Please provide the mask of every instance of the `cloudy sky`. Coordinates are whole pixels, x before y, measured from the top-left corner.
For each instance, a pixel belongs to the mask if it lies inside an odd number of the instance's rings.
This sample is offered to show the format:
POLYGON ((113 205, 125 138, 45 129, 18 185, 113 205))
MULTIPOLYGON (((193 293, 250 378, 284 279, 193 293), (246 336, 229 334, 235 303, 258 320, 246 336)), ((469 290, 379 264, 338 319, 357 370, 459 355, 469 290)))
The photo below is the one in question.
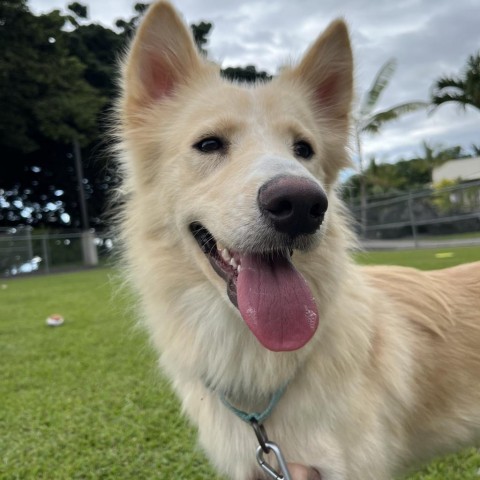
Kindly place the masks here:
MULTIPOLYGON (((247 1, 221 0, 175 0, 174 3, 190 24, 205 20, 215 24, 208 47, 210 57, 225 66, 231 66, 252 64, 273 74, 286 61, 297 58, 333 18, 341 16, 349 22, 356 61, 356 81, 358 98, 369 87, 381 65, 390 58, 395 57, 399 63, 390 84, 384 92, 378 107, 385 108, 407 101, 428 100, 430 87, 436 78, 446 74, 455 75, 461 71, 469 55, 480 49, 480 0, 293 0, 247 1)), ((401 156, 408 157, 423 151, 421 145, 424 140, 434 146, 463 145, 468 148, 472 143, 480 145, 480 112, 471 108, 464 111, 453 105, 444 105, 429 115, 425 112, 411 114, 383 129, 379 136, 362 138, 365 152, 385 161, 393 161, 401 156)), ((112 27, 117 18, 130 19, 133 13, 134 0, 80 1, 88 5, 90 20, 112 27)), ((36 12, 46 12, 55 8, 64 9, 69 2, 61 0, 29 0, 29 7, 36 12)))

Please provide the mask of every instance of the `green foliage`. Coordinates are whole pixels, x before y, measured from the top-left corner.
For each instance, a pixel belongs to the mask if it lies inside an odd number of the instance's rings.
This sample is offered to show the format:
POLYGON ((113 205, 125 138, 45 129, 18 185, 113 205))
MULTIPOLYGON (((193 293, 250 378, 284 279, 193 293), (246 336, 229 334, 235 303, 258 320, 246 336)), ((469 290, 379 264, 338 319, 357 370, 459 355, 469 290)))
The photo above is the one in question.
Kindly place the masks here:
MULTIPOLYGON (((16 225, 23 222, 35 225, 66 225, 60 219, 61 213, 68 211, 72 219, 72 226, 79 226, 77 186, 72 159, 72 142, 75 137, 83 148, 84 159, 98 150, 105 129, 101 123, 114 95, 114 86, 116 55, 125 40, 117 33, 98 25, 80 25, 72 15, 63 15, 57 9, 45 15, 36 15, 29 11, 24 1, 10 0, 0 3, 0 47, 2 52, 0 59, 0 143, 4 160, 0 189, 0 225, 16 225), (69 21, 74 28, 67 28, 69 21)), ((90 202, 90 211, 93 225, 99 225, 106 192, 110 189, 112 175, 105 169, 103 162, 88 161, 84 166, 86 181, 85 189, 90 202)), ((86 16, 87 10, 82 4, 75 2, 68 7, 79 18, 86 16)))
POLYGON ((104 97, 108 100, 108 105, 111 105, 116 91, 115 81, 117 74, 117 58, 125 43, 125 39, 120 35, 112 30, 97 24, 80 25, 68 35, 68 47, 73 56, 77 58, 84 66, 84 70, 83 74, 86 81, 104 97))
POLYGON ((449 160, 471 156, 471 153, 467 152, 460 146, 455 146, 443 148, 433 147, 424 142, 422 146, 423 152, 415 158, 409 159, 402 159, 394 163, 377 163, 375 159, 371 159, 369 165, 364 171, 362 177, 355 175, 345 182, 345 199, 360 198, 361 183, 363 178, 365 186, 365 192, 369 196, 397 194, 410 191, 423 189, 429 187, 432 179, 432 169, 437 166, 449 160))
POLYGON ((203 22, 203 21, 198 24, 191 25, 192 32, 196 43, 199 49, 203 54, 207 54, 205 47, 208 42, 208 37, 213 27, 212 23, 203 22))
POLYGON ((441 214, 452 214, 450 215, 460 214, 466 212, 476 212, 480 211, 480 206, 479 189, 475 186, 466 186, 460 190, 455 191, 454 187, 458 185, 459 181, 445 179, 433 185, 433 196, 432 203, 441 214))
POLYGON ((257 81, 266 81, 271 80, 272 76, 264 71, 257 71, 256 67, 251 65, 244 67, 228 67, 222 70, 222 76, 230 80, 240 82, 253 83, 257 81))
POLYGON ((432 200, 432 204, 434 204, 440 213, 445 214, 451 212, 454 208, 454 202, 452 202, 451 195, 449 191, 444 189, 458 185, 458 181, 445 179, 432 185, 435 194, 432 200))
POLYGON ((72 4, 67 5, 68 10, 70 10, 74 15, 80 19, 87 19, 88 17, 88 10, 87 6, 84 5, 77 2, 70 3, 72 4))
POLYGON ((460 76, 445 76, 438 79, 433 85, 431 95, 431 101, 434 106, 438 106, 450 102, 454 102, 464 109, 469 105, 480 110, 480 50, 478 52, 468 57, 467 64, 464 68, 460 76))
POLYGON ((30 152, 36 150, 44 140, 65 143, 70 142, 75 135, 83 144, 96 130, 96 117, 106 100, 83 78, 84 65, 68 51, 67 33, 63 29, 66 20, 57 9, 48 14, 36 16, 30 13, 23 2, 3 2, 1 6, 2 27, 0 31, 0 48, 3 53, 0 62, 1 75, 0 80, 0 145, 22 152, 30 152))
POLYGON ((133 33, 138 26, 142 17, 143 13, 145 12, 149 5, 148 3, 136 3, 134 6, 135 14, 130 20, 126 20, 122 19, 117 20, 115 24, 117 28, 119 28, 122 32, 122 36, 125 38, 129 38, 133 33))

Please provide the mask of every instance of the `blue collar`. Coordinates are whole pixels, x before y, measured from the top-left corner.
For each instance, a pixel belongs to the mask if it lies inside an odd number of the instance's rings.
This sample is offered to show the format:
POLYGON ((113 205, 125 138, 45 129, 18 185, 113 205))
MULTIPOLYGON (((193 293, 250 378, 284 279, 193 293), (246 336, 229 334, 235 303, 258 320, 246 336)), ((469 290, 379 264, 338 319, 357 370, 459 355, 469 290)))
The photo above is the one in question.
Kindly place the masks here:
POLYGON ((225 406, 233 413, 239 418, 245 422, 250 424, 254 421, 261 425, 271 414, 273 410, 276 406, 283 395, 287 387, 288 382, 275 391, 266 409, 260 412, 246 412, 239 409, 234 406, 229 402, 224 394, 219 394, 220 399, 225 406))

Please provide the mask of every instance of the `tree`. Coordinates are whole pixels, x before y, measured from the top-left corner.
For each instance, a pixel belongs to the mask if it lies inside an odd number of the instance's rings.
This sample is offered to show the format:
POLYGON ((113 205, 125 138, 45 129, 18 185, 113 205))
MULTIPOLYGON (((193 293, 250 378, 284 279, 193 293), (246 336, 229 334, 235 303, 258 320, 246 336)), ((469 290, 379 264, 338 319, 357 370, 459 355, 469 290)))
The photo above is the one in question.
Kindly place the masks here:
POLYGON ((143 13, 145 12, 149 5, 148 3, 137 3, 134 5, 135 15, 129 20, 125 20, 121 19, 117 20, 115 24, 117 28, 121 29, 121 35, 125 38, 129 38, 133 33, 138 26, 142 17, 143 13))
POLYGON ((194 38, 198 48, 205 56, 207 53, 206 49, 204 48, 208 42, 208 37, 213 27, 212 23, 202 21, 198 24, 192 24, 191 27, 194 38))
POLYGON ((266 81, 271 80, 272 76, 264 71, 258 71, 255 66, 249 65, 245 67, 228 67, 222 70, 222 76, 230 80, 235 81, 242 82, 251 83, 255 82, 259 80, 266 81))
POLYGON ((480 110, 480 50, 476 54, 469 56, 466 66, 460 76, 445 76, 437 79, 432 88, 431 99, 431 103, 436 107, 449 102, 454 102, 464 109, 469 105, 480 110))
POLYGON ((77 2, 74 2, 68 5, 67 4, 67 9, 71 11, 73 15, 68 17, 69 21, 75 26, 78 26, 79 24, 77 19, 87 20, 88 16, 88 10, 87 6, 84 5, 77 2))
POLYGON ((39 143, 45 138, 55 141, 70 142, 72 137, 76 136, 84 142, 89 133, 96 129, 96 114, 105 100, 83 78, 85 67, 76 57, 71 55, 68 49, 66 33, 62 29, 66 20, 57 9, 45 15, 34 16, 26 7, 25 1, 9 0, 1 3, 0 18, 2 26, 0 30, 0 48, 3 53, 0 62, 0 69, 3 73, 0 77, 0 145, 31 153, 39 147, 39 143))
POLYGON ((423 141, 420 153, 415 158, 401 159, 395 163, 377 163, 374 158, 370 159, 369 165, 364 171, 362 175, 355 175, 349 178, 345 185, 346 189, 346 200, 357 200, 361 198, 361 187, 363 179, 367 196, 387 195, 388 196, 401 194, 413 189, 423 189, 430 186, 432 179, 432 170, 446 161, 470 157, 475 154, 475 148, 468 152, 460 146, 451 146, 447 147, 433 146, 423 141))
MULTIPOLYGON (((389 59, 381 68, 377 74, 370 88, 364 95, 360 103, 359 109, 354 116, 358 161, 361 176, 364 171, 364 164, 361 143, 361 135, 365 133, 374 134, 378 134, 385 123, 390 122, 397 119, 404 114, 416 111, 427 106, 427 103, 418 101, 403 103, 387 109, 375 112, 374 111, 382 93, 389 83, 396 68, 396 59, 389 59)), ((361 220, 363 233, 365 233, 366 223, 366 190, 365 181, 361 180, 361 220)))
MULTIPOLYGON (((98 120, 107 98, 86 79, 86 66, 79 57, 71 53, 69 38, 70 33, 63 28, 69 18, 56 10, 44 15, 33 15, 22 0, 3 0, 0 4, 0 71, 0 147, 2 151, 2 168, 0 198, 0 222, 7 225, 22 223, 52 225, 75 224, 77 204, 76 182, 71 155, 73 138, 77 139, 84 148, 89 148, 99 135, 98 120)), ((91 183, 87 180, 86 190, 88 194, 91 183)))

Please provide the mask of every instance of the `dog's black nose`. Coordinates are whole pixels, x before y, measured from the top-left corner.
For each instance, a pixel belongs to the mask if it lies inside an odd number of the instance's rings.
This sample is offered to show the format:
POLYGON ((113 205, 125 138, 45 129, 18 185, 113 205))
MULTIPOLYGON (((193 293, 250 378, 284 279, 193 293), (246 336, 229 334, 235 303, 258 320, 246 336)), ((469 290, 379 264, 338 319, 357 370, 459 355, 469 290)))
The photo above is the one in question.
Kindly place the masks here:
POLYGON ((328 206, 328 201, 325 193, 317 183, 307 178, 292 176, 280 176, 272 179, 260 187, 257 200, 261 212, 272 222, 275 229, 280 232, 285 233, 293 237, 303 234, 312 234, 320 227, 328 206))

